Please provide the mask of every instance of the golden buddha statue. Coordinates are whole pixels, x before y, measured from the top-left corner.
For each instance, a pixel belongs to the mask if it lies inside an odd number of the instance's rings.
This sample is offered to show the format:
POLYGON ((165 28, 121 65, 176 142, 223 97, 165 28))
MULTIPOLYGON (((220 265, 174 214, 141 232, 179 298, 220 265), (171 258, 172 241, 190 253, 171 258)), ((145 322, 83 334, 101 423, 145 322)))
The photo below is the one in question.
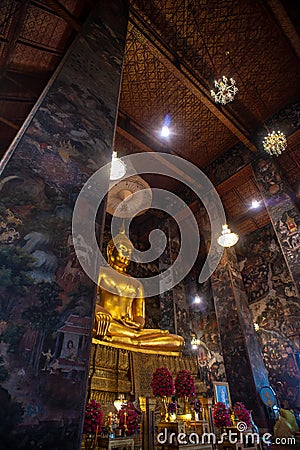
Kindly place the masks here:
POLYGON ((115 347, 123 348, 142 352, 171 354, 180 352, 184 342, 183 337, 170 334, 168 330, 152 329, 144 329, 145 319, 145 304, 143 287, 140 281, 132 277, 126 273, 126 269, 129 263, 133 248, 132 242, 128 239, 124 231, 121 231, 115 238, 108 243, 107 250, 108 262, 111 267, 101 267, 99 275, 97 299, 95 315, 94 334, 94 342, 105 343, 115 347), (124 282, 124 275, 127 277, 124 282))

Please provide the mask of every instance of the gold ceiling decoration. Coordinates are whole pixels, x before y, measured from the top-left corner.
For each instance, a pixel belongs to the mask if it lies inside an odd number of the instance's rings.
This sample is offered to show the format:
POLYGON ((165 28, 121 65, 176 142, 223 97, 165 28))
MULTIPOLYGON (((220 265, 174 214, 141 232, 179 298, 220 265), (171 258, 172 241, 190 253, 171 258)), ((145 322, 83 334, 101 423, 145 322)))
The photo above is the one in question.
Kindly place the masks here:
POLYGON ((229 81, 225 75, 221 79, 217 80, 216 79, 214 83, 216 90, 216 92, 213 90, 210 91, 211 95, 214 99, 216 103, 220 103, 223 105, 225 105, 230 102, 234 100, 235 96, 239 89, 235 86, 236 82, 232 77, 229 81))
POLYGON ((277 156, 279 155, 286 149, 287 145, 287 141, 286 137, 281 131, 277 131, 277 132, 274 131, 270 133, 264 138, 263 143, 264 150, 272 156, 277 156))

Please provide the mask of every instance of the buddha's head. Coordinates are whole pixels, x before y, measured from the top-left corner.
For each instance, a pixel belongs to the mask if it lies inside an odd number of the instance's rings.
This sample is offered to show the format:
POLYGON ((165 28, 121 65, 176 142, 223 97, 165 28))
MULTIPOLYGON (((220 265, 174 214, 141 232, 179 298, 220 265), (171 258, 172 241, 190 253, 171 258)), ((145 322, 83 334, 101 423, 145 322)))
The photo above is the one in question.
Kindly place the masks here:
POLYGON ((107 250, 108 262, 110 266, 119 271, 124 272, 126 271, 126 269, 130 262, 130 258, 133 250, 133 246, 129 238, 126 236, 125 231, 121 231, 118 235, 115 236, 114 240, 110 240, 107 246, 107 250))

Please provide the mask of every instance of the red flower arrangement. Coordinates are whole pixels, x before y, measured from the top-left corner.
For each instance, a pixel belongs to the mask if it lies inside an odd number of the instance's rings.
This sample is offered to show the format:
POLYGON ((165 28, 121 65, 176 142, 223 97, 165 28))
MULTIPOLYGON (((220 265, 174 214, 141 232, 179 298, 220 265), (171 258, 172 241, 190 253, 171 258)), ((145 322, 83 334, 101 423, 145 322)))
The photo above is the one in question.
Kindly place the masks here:
POLYGON ((213 421, 215 426, 218 427, 229 427, 231 424, 230 412, 229 410, 223 402, 218 402, 214 405, 213 410, 213 421))
POLYGON ((100 432, 101 432, 102 428, 101 429, 103 414, 103 412, 101 408, 101 404, 94 400, 90 400, 86 405, 85 415, 84 422, 84 433, 87 434, 92 433, 96 434, 100 432))
POLYGON ((189 398, 196 395, 196 391, 194 383, 194 379, 190 372, 189 372, 185 370, 182 370, 178 372, 178 373, 175 380, 175 392, 177 397, 182 397, 186 396, 189 398))
POLYGON ((124 429, 127 435, 131 435, 135 433, 138 428, 139 424, 138 423, 138 414, 134 406, 131 402, 125 402, 120 409, 117 414, 119 421, 119 427, 124 429))
POLYGON ((244 422, 248 427, 249 428, 251 424, 251 416, 250 412, 245 406, 242 402, 236 402, 233 408, 233 411, 238 420, 244 422))
POLYGON ((152 376, 152 380, 150 385, 154 396, 161 396, 159 397, 168 396, 172 396, 174 393, 174 383, 172 375, 167 367, 162 367, 156 369, 152 376))

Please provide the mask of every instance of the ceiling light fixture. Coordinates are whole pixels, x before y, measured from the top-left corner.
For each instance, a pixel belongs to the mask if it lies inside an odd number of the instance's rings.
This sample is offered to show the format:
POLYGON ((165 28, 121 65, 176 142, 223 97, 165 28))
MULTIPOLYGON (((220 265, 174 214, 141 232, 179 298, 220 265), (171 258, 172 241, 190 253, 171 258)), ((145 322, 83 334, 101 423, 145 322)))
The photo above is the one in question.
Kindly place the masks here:
POLYGON ((231 232, 231 231, 227 224, 223 224, 225 225, 222 225, 222 233, 217 240, 218 244, 222 246, 223 247, 231 247, 235 245, 238 241, 239 237, 238 234, 231 232))
POLYGON ((117 180, 123 177, 126 173, 126 166, 124 162, 119 158, 118 159, 117 152, 115 151, 113 151, 112 158, 110 176, 110 180, 117 180))
POLYGON ((164 125, 161 130, 161 136, 164 137, 168 137, 170 134, 170 130, 168 126, 164 125))
MULTIPOLYGON (((258 107, 255 99, 249 90, 249 85, 244 82, 239 72, 235 68, 235 72, 239 78, 239 80, 243 87, 245 92, 249 92, 252 102, 257 114, 268 134, 263 140, 262 144, 265 151, 272 156, 277 156, 281 154, 285 150, 287 146, 287 142, 286 137, 281 131, 276 132, 274 131, 271 133, 263 118, 261 113, 258 107)), ((229 51, 224 52, 234 68, 231 58, 229 51)), ((263 100, 257 91, 258 96, 263 104, 263 100)))
POLYGON ((256 200, 252 200, 251 207, 253 209, 255 209, 259 207, 261 203, 261 202, 256 200))
POLYGON ((279 155, 286 149, 287 145, 287 140, 285 135, 280 131, 274 132, 276 131, 272 131, 272 133, 268 132, 268 135, 264 138, 263 143, 264 150, 272 156, 277 156, 279 155))
MULTIPOLYGON (((191 5, 190 10, 192 15, 199 35, 200 35, 203 45, 209 59, 214 72, 216 74, 217 80, 215 80, 214 84, 216 91, 210 89, 210 93, 216 103, 219 103, 223 105, 233 101, 238 90, 236 86, 236 81, 232 78, 228 79, 224 74, 220 79, 217 68, 214 63, 212 56, 210 54, 209 48, 206 43, 200 26, 198 21, 196 17, 196 11, 191 5)), ((229 54, 228 50, 225 54, 229 54)))
POLYGON ((164 137, 168 137, 170 134, 170 129, 171 117, 169 113, 164 117, 163 125, 161 129, 161 136, 164 137))
POLYGON ((194 298, 194 303, 196 304, 200 304, 201 303, 201 299, 199 295, 197 294, 194 298))
POLYGON ((226 76, 224 76, 220 79, 215 81, 214 83, 216 90, 216 92, 213 90, 210 91, 211 95, 214 99, 216 103, 220 103, 223 105, 225 105, 230 102, 233 101, 235 96, 239 89, 235 86, 236 82, 232 77, 229 81, 226 76))

